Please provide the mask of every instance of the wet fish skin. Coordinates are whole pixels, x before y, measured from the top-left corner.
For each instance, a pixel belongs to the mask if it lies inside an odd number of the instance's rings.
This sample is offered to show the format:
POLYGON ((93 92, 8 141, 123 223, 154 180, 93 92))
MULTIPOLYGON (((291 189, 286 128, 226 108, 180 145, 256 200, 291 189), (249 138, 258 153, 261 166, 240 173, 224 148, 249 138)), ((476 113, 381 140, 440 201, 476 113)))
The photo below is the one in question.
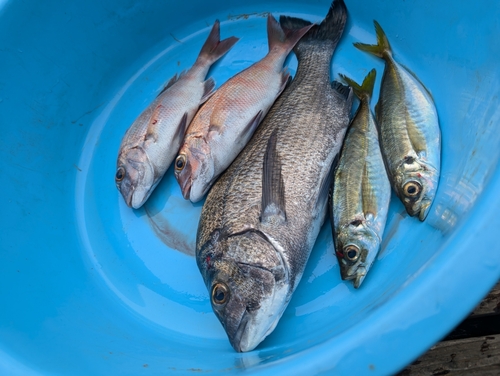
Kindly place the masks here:
POLYGON ((431 95, 425 87, 415 75, 394 60, 389 42, 384 32, 378 23, 374 20, 377 37, 377 45, 370 45, 359 43, 353 44, 359 49, 384 59, 386 63, 381 85, 380 97, 376 110, 377 119, 380 130, 380 142, 388 173, 392 186, 398 196, 411 216, 417 216, 422 222, 426 218, 436 194, 440 172, 441 134, 439 126, 438 115, 431 95))
MULTIPOLYGON (((331 58, 345 26, 347 11, 342 0, 335 0, 322 24, 311 29, 294 48, 298 58, 298 69, 294 79, 277 100, 248 144, 210 190, 203 207, 197 235, 196 250, 197 263, 210 295, 213 310, 223 326, 234 349, 240 352, 252 350, 274 330, 303 274, 305 266, 327 212, 327 200, 333 170, 332 163, 340 149, 348 123, 353 94, 348 88, 335 82, 334 89, 329 79, 331 58)), ((289 17, 280 17, 282 27, 296 30, 309 22, 289 17)))
POLYGON ((215 83, 211 78, 205 81, 206 76, 211 65, 220 58, 237 42, 239 38, 231 37, 220 42, 220 24, 217 19, 193 66, 187 71, 173 77, 158 96, 139 116, 127 131, 122 140, 119 151, 115 176, 115 182, 126 203, 130 207, 137 209, 141 207, 153 191, 169 167, 179 149, 187 127, 200 105, 214 93, 215 83))
POLYGON ((295 44, 309 29, 312 25, 309 24, 299 30, 283 30, 275 19, 269 14, 267 21, 269 53, 262 59, 224 83, 199 111, 190 125, 176 161, 175 175, 181 188, 184 198, 196 202, 202 199, 217 178, 230 164, 247 143, 277 97, 285 87, 290 74, 283 67, 283 63, 295 44))
POLYGON ((360 104, 347 132, 335 173, 333 187, 332 201, 329 207, 331 211, 333 239, 337 258, 339 262, 342 279, 352 281, 355 288, 359 288, 366 276, 379 251, 386 222, 391 193, 391 189, 380 148, 376 123, 370 108, 370 102, 376 75, 373 69, 366 77, 361 86, 349 78, 342 76, 345 82, 351 86, 360 100, 360 104))

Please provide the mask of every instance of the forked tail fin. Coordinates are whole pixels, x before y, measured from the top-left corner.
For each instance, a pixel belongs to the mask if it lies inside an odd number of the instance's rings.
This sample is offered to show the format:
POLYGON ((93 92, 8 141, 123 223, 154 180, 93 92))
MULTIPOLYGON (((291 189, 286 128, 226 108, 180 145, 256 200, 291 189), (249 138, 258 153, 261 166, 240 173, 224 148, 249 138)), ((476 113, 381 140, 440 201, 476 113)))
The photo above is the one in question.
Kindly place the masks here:
POLYGON ((355 94, 360 100, 364 98, 369 102, 372 95, 376 76, 376 72, 373 68, 364 79, 362 84, 360 85, 353 80, 341 74, 340 76, 348 85, 352 87, 355 94))
POLYGON ((287 55, 297 43, 314 25, 309 22, 305 24, 300 26, 300 28, 291 29, 283 28, 280 25, 273 16, 269 14, 267 21, 267 27, 268 37, 269 51, 275 48, 280 48, 285 50, 287 55))
POLYGON ((220 41, 220 24, 219 20, 216 20, 209 35, 200 52, 199 57, 204 59, 212 64, 220 58, 231 49, 234 44, 240 39, 234 36, 220 41))
MULTIPOLYGON (((315 43, 323 41, 333 44, 332 52, 342 35, 347 19, 347 9, 343 0, 334 0, 331 5, 328 13, 323 21, 319 25, 315 25, 301 40, 297 46, 311 42, 315 43)), ((310 22, 297 18, 285 16, 280 16, 280 23, 284 30, 295 29, 302 27, 310 22)))
POLYGON ((389 42, 385 33, 378 22, 374 21, 377 39, 377 45, 372 45, 360 43, 354 43, 354 46, 360 50, 382 58, 387 54, 392 55, 392 51, 389 42))

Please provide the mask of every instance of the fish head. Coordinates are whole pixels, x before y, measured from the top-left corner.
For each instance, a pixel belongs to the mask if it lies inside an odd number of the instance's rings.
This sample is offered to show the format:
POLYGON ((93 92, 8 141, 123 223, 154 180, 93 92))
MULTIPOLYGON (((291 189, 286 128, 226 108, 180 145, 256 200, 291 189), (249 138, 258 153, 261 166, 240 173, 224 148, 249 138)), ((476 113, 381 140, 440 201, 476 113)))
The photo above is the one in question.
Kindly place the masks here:
POLYGON ((180 187, 184 198, 193 202, 193 203, 201 200, 211 186, 215 168, 209 151, 205 144, 200 143, 189 146, 184 144, 174 162, 175 175, 180 187))
POLYGON ((149 159, 148 154, 141 148, 135 147, 122 152, 119 156, 117 164, 117 169, 115 175, 115 182, 118 189, 122 195, 127 205, 135 209, 140 208, 148 198, 159 181, 156 177, 154 168, 149 159))
POLYGON ((395 177, 395 189, 397 194, 403 203, 408 213, 412 216, 418 217, 420 221, 424 221, 430 211, 430 208, 436 194, 439 176, 438 170, 429 163, 419 157, 407 156, 399 168, 395 177))
POLYGON ((205 247, 197 255, 197 263, 204 279, 209 293, 212 307, 214 312, 224 328, 231 344, 236 351, 241 352, 251 351, 269 334, 274 330, 289 301, 291 294, 288 281, 288 273, 282 259, 275 249, 263 236, 256 232, 247 232, 240 235, 234 235, 218 242, 215 246, 205 247))
POLYGON ((350 223, 341 230, 335 241, 336 255, 339 262, 342 280, 351 280, 355 288, 359 288, 375 259, 380 247, 380 239, 376 232, 371 227, 369 221, 363 218, 355 220, 350 223))

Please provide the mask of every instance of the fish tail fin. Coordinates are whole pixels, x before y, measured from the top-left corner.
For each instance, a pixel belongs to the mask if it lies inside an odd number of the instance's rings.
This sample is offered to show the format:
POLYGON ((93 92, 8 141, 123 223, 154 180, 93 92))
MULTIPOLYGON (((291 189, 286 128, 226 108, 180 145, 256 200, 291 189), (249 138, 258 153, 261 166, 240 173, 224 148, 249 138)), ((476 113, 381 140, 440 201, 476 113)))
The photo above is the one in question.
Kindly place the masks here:
POLYGON ((354 93, 359 99, 366 98, 368 102, 372 96, 373 92, 374 84, 375 84, 376 72, 373 68, 367 75, 364 79, 362 84, 360 85, 350 78, 340 74, 340 76, 347 84, 353 88, 354 93))
POLYGON ((291 29, 290 28, 282 27, 274 17, 269 13, 267 21, 268 42, 270 51, 274 48, 280 48, 285 50, 287 55, 297 43, 314 25, 309 22, 305 21, 301 24, 299 28, 295 28, 291 29))
POLYGON ((354 46, 360 50, 382 58, 387 54, 391 55, 392 51, 389 42, 385 33, 378 22, 374 21, 377 39, 377 45, 372 45, 360 43, 354 43, 354 46))
MULTIPOLYGON (((334 0, 331 5, 325 18, 319 25, 315 25, 300 41, 295 48, 295 52, 298 52, 299 46, 312 43, 317 44, 322 41, 333 44, 332 52, 333 54, 333 49, 339 41, 343 33, 347 18, 347 9, 343 0, 334 0)), ((280 16, 280 25, 285 29, 294 29, 303 25, 308 22, 304 20, 297 18, 285 16, 280 16)))
POLYGON ((199 57, 212 64, 219 59, 232 48, 235 43, 240 39, 234 36, 220 41, 220 24, 219 20, 216 20, 207 39, 204 44, 200 52, 199 57))

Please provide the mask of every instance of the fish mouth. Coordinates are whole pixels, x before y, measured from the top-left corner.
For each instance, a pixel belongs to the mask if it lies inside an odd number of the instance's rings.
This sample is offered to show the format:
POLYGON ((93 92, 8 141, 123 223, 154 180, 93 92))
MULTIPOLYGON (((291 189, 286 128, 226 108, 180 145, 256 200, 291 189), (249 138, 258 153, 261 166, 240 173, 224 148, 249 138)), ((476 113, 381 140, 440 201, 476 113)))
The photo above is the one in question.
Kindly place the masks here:
POLYGON ((129 184, 128 187, 124 188, 122 184, 122 186, 117 185, 117 187, 123 198, 127 206, 131 208, 134 206, 132 206, 133 196, 135 188, 129 184))
POLYGON ((191 178, 187 178, 184 183, 181 187, 181 191, 183 196, 185 200, 190 200, 190 194, 192 185, 192 181, 191 178))
POLYGON ((350 268, 345 272, 342 273, 342 279, 345 280, 352 281, 355 288, 359 288, 365 278, 367 274, 367 268, 363 265, 360 264, 359 266, 354 269, 355 268, 350 268))
POLYGON ((238 352, 243 352, 250 351, 248 344, 248 341, 242 341, 248 332, 246 331, 249 319, 248 311, 245 311, 235 334, 232 338, 229 338, 230 342, 234 349, 238 352))
POLYGON ((421 205, 418 217, 419 217, 420 221, 422 221, 423 222, 426 218, 430 211, 431 201, 429 200, 423 200, 421 205))
POLYGON ((245 311, 235 334, 230 340, 230 343, 237 352, 246 352, 254 350, 275 328, 284 310, 283 308, 279 313, 272 315, 272 319, 265 327, 258 325, 259 322, 258 317, 253 316, 249 311, 245 311), (263 330, 260 328, 266 328, 263 330))

